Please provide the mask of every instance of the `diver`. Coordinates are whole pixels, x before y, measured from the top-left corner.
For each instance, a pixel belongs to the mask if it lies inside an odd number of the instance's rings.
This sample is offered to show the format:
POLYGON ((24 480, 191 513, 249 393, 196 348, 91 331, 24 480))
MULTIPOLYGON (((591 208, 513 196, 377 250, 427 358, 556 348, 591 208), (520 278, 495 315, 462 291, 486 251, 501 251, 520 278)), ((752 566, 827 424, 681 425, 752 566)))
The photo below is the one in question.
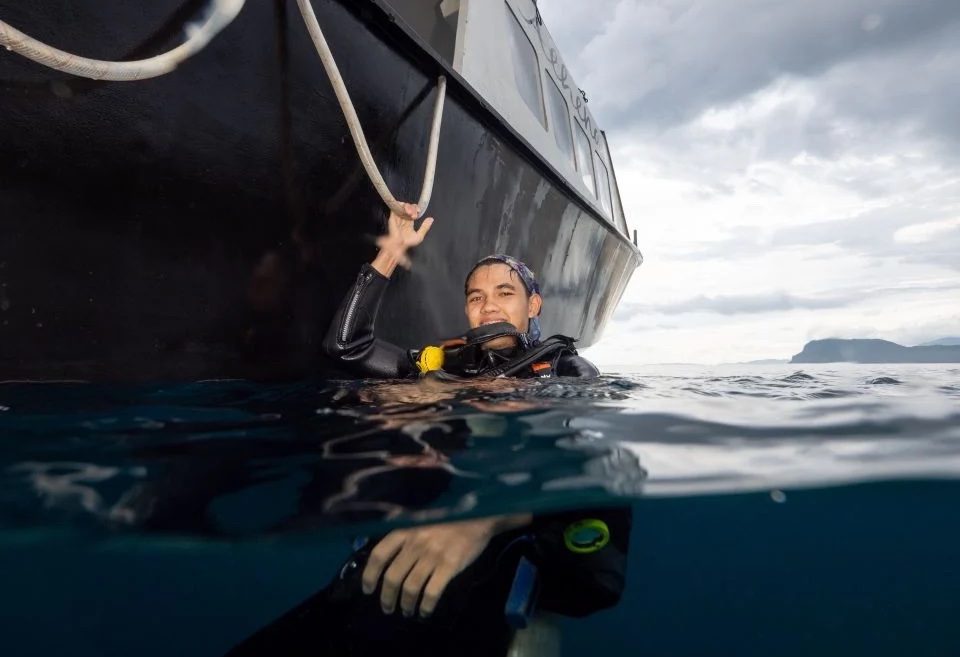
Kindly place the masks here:
MULTIPOLYGON (((355 284, 342 303, 331 324, 323 343, 324 351, 356 374, 367 377, 408 378, 434 371, 445 378, 487 376, 569 376, 587 378, 600 374, 595 366, 576 352, 573 339, 558 335, 541 341, 539 316, 543 302, 539 287, 532 271, 520 261, 508 255, 496 254, 480 259, 467 274, 465 284, 465 313, 471 329, 465 336, 446 341, 442 347, 431 346, 418 350, 407 350, 375 338, 374 332, 378 309, 390 277, 398 265, 409 266, 408 249, 421 243, 432 225, 432 218, 425 218, 417 230, 411 220, 402 218, 391 212, 388 222, 388 234, 379 239, 380 250, 373 262, 363 266, 355 284)), ((418 206, 406 204, 410 216, 418 216, 418 206)))
MULTIPOLYGON (((393 530, 375 540, 363 541, 327 587, 234 648, 228 656, 291 655, 506 655, 519 629, 526 626, 534 610, 579 617, 617 604, 624 588, 631 513, 627 507, 544 513, 521 513, 393 530)), ((466 380, 477 377, 598 376, 597 367, 576 353, 573 339, 560 335, 541 340, 539 318, 543 302, 534 274, 521 262, 503 254, 481 259, 466 275, 465 310, 471 331, 440 345, 410 351, 376 338, 375 321, 388 281, 398 265, 409 266, 408 250, 422 242, 434 220, 427 218, 416 229, 414 221, 390 213, 387 234, 378 240, 379 252, 371 264, 365 264, 330 325, 323 344, 325 352, 358 375, 370 378, 438 377, 445 380, 466 380)), ((405 205, 411 217, 419 215, 417 206, 405 205)))

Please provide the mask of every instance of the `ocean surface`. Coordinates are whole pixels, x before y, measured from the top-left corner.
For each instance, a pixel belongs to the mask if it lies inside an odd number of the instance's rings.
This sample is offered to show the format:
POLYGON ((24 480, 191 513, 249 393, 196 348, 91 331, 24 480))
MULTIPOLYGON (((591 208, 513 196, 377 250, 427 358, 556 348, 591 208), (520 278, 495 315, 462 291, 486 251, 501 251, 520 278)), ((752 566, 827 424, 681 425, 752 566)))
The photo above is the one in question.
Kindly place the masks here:
POLYGON ((960 366, 744 365, 711 367, 657 366, 592 382, 494 380, 462 388, 437 382, 309 381, 283 385, 228 381, 122 386, 72 383, 0 383, 0 655, 217 656, 327 583, 350 553, 354 536, 382 534, 394 527, 479 516, 630 505, 633 516, 626 592, 617 606, 582 619, 560 619, 560 654, 734 656, 960 655, 960 366))

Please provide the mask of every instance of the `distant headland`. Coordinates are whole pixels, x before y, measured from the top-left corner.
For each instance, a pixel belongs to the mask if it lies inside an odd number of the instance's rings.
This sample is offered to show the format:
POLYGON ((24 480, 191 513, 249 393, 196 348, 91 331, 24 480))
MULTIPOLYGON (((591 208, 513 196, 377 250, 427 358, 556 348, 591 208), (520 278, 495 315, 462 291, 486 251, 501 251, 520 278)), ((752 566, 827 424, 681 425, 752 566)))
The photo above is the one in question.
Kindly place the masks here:
POLYGON ((913 347, 904 346, 890 341, 878 339, 825 339, 808 342, 800 353, 792 357, 789 363, 821 363, 844 362, 880 364, 885 363, 960 363, 960 338, 945 338, 913 347))

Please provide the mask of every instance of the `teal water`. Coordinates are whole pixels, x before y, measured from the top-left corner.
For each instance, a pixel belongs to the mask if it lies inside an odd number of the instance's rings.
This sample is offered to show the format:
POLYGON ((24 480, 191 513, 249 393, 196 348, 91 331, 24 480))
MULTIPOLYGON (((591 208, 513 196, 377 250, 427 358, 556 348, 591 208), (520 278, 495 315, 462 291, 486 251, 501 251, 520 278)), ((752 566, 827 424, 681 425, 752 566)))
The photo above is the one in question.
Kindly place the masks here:
POLYGON ((592 382, 497 382, 466 388, 404 383, 315 381, 277 386, 231 381, 142 386, 5 383, 0 390, 0 567, 6 574, 0 594, 0 628, 4 655, 217 655, 322 586, 350 552, 350 537, 412 522, 623 503, 634 507, 627 591, 616 608, 562 622, 562 655, 593 654, 599 641, 607 655, 954 655, 959 646, 958 609, 960 533, 954 520, 960 491, 960 369, 953 366, 745 366, 721 368, 662 367, 592 382))

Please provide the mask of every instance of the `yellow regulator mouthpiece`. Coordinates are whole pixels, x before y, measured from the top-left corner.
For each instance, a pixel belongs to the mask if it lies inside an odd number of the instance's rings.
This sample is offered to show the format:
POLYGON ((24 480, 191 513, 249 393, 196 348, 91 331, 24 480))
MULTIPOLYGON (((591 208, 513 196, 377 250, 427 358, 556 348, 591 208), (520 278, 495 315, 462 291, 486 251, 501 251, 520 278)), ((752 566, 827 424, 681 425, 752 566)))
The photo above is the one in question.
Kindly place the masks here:
POLYGON ((417 363, 418 368, 422 374, 441 369, 444 363, 444 352, 442 348, 437 346, 426 346, 421 351, 417 363))
POLYGON ((580 554, 588 554, 596 552, 602 549, 608 544, 610 537, 610 531, 606 523, 598 519, 584 519, 571 523, 564 531, 564 543, 569 551, 580 554))

